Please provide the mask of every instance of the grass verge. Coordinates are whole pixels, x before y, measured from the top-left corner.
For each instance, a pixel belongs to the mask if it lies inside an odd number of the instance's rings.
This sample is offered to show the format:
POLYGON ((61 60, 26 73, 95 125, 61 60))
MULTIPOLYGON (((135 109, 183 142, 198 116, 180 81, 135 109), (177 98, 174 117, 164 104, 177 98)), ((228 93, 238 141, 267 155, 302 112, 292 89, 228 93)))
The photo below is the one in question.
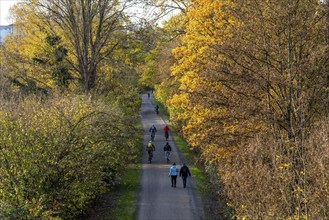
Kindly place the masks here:
POLYGON ((113 188, 110 192, 106 193, 99 197, 97 201, 89 212, 87 217, 83 218, 85 220, 128 220, 135 219, 136 215, 137 207, 137 198, 139 190, 139 174, 140 164, 129 164, 127 168, 125 169, 126 171, 122 178, 121 184, 115 188, 113 188))
POLYGON ((120 187, 118 192, 120 196, 118 198, 116 207, 113 212, 111 216, 112 219, 117 219, 128 220, 135 219, 137 207, 137 199, 139 188, 139 173, 140 165, 134 164, 130 164, 127 170, 126 176, 125 174, 122 185, 120 187))

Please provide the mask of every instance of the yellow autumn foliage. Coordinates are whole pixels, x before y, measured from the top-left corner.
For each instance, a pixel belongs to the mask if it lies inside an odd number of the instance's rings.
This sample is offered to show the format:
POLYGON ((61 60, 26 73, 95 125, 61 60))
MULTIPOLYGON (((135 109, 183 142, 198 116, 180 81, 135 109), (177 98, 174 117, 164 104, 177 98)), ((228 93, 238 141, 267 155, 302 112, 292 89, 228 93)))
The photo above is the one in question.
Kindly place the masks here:
POLYGON ((4 45, 5 49, 4 52, 6 57, 5 61, 10 70, 12 78, 23 79, 22 81, 30 79, 36 82, 36 86, 47 87, 53 88, 55 86, 51 76, 51 70, 45 68, 32 60, 35 58, 44 58, 39 56, 41 51, 44 50, 50 51, 50 49, 46 42, 46 37, 50 35, 51 31, 42 23, 46 22, 40 19, 35 12, 35 8, 25 7, 20 4, 13 9, 16 19, 14 34, 7 37, 4 45))
MULTIPOLYGON (((171 52, 177 61, 171 69, 172 82, 160 88, 175 86, 166 103, 172 121, 180 130, 190 145, 201 150, 202 160, 210 170, 209 175, 219 181, 215 184, 223 184, 224 192, 237 219, 322 219, 328 212, 328 191, 325 187, 329 179, 319 154, 315 153, 318 148, 323 150, 328 144, 322 143, 328 128, 321 129, 321 135, 314 137, 317 131, 316 123, 321 120, 327 121, 328 110, 324 107, 328 105, 327 83, 328 45, 325 37, 327 21, 323 18, 328 17, 327 5, 316 1, 244 1, 194 0, 186 11, 185 22, 185 33, 181 38, 181 44, 171 52), (321 172, 310 172, 316 169, 321 172), (319 141, 312 144, 312 140, 319 141)), ((324 158, 328 157, 328 152, 324 150, 324 158)))

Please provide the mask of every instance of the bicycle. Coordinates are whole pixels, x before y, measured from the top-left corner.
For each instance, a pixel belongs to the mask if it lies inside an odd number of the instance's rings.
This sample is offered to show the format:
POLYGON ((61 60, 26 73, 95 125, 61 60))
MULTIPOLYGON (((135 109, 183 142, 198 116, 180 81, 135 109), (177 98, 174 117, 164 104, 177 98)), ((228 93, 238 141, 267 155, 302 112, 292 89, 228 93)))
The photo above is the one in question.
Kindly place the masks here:
POLYGON ((153 153, 152 149, 151 151, 150 149, 148 152, 148 159, 149 163, 152 163, 153 153))
POLYGON ((157 131, 156 127, 153 125, 152 125, 149 130, 149 131, 151 134, 151 141, 154 141, 155 134, 157 131))
POLYGON ((165 154, 165 156, 167 163, 170 161, 170 151, 166 151, 165 154))
POLYGON ((157 104, 155 107, 155 111, 158 116, 159 113, 159 106, 157 104))
POLYGON ((168 140, 169 136, 169 132, 165 132, 165 136, 166 142, 168 140))

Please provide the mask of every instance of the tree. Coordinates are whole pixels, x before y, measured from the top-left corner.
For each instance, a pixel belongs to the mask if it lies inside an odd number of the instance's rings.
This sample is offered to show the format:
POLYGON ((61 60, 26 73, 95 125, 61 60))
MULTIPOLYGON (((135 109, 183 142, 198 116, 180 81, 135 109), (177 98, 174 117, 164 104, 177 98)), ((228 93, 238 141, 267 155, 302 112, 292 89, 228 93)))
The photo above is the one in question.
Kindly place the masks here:
POLYGON ((313 204, 307 204, 315 187, 304 174, 309 167, 304 161, 311 161, 312 157, 306 153, 313 146, 305 144, 314 128, 313 124, 324 118, 326 111, 327 89, 328 45, 325 19, 328 12, 321 1, 217 1, 199 0, 193 2, 186 15, 187 22, 186 33, 182 40, 183 45, 173 51, 177 60, 172 73, 179 87, 177 94, 173 94, 167 103, 174 121, 179 122, 185 136, 192 146, 201 147, 205 163, 216 166, 217 173, 222 176, 229 196, 239 217, 248 217, 279 218, 283 216, 294 218, 316 216, 313 204), (260 197, 265 195, 272 195, 266 206, 257 205, 260 197), (276 187, 269 188, 270 183, 276 187), (239 195, 249 195, 245 198, 239 195), (284 204, 280 208, 277 204, 284 204))
POLYGON ((67 59, 67 55, 68 51, 65 45, 65 42, 62 36, 56 35, 48 28, 42 24, 45 22, 37 13, 32 5, 18 4, 12 10, 13 16, 15 16, 15 29, 14 34, 6 38, 3 48, 4 62, 7 68, 6 67, 5 75, 9 78, 13 85, 17 86, 22 91, 26 93, 35 93, 42 92, 47 93, 50 89, 60 88, 62 91, 68 88, 73 77, 72 71, 70 71, 67 59))
MULTIPOLYGON (((259 2, 235 4, 231 11, 241 24, 233 31, 233 36, 227 44, 218 48, 230 61, 227 75, 228 79, 239 78, 242 83, 235 86, 236 91, 243 91, 247 88, 249 92, 244 92, 245 97, 251 101, 253 97, 257 99, 262 103, 257 110, 259 117, 270 130, 273 137, 278 142, 276 156, 283 158, 282 164, 286 164, 289 171, 284 173, 289 177, 289 182, 280 186, 289 200, 289 209, 285 210, 285 216, 308 216, 315 211, 310 211, 307 202, 308 192, 312 190, 313 185, 309 184, 306 177, 300 173, 306 173, 306 152, 309 147, 305 143, 308 138, 314 124, 325 115, 325 107, 323 100, 327 99, 327 89, 326 80, 327 74, 325 68, 328 64, 328 56, 326 38, 324 29, 326 13, 320 1, 280 1, 275 3, 269 2, 259 2)), ((244 105, 244 109, 250 109, 248 105, 244 105)), ((236 106, 241 105, 236 102, 236 106)))
POLYGON ((124 10, 129 6, 127 2, 123 4, 117 0, 105 0, 101 1, 91 0, 74 1, 72 0, 66 1, 62 0, 52 1, 47 1, 39 0, 37 1, 31 1, 31 4, 35 4, 47 22, 46 24, 53 30, 57 29, 62 33, 69 42, 70 47, 74 51, 70 51, 72 59, 71 65, 78 73, 81 84, 84 91, 88 92, 96 86, 97 73, 100 62, 110 55, 123 38, 118 35, 123 29, 125 21, 124 10))
POLYGON ((187 9, 191 3, 191 1, 189 0, 146 0, 142 2, 148 7, 148 8, 152 15, 151 16, 155 21, 160 20, 160 21, 169 17, 170 18, 176 15, 177 14, 181 13, 185 14, 187 9))

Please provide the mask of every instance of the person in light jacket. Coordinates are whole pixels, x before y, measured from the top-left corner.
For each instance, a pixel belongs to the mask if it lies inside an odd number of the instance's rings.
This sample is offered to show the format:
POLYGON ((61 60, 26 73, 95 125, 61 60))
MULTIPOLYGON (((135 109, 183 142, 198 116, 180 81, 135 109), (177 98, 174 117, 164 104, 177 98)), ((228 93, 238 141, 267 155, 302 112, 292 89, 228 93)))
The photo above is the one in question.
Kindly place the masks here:
POLYGON ((175 163, 173 163, 173 164, 170 168, 169 173, 169 177, 171 177, 171 181, 172 187, 175 187, 176 189, 176 182, 179 171, 178 168, 177 168, 175 163))

